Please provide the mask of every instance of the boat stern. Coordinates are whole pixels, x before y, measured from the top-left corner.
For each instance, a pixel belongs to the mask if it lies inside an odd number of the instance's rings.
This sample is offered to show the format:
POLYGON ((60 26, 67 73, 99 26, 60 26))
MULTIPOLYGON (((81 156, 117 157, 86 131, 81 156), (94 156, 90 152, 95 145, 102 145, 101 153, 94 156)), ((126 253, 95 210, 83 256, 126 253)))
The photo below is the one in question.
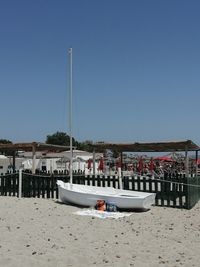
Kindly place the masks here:
POLYGON ((156 195, 157 194, 153 193, 151 194, 144 199, 143 204, 144 209, 148 210, 149 208, 150 210, 151 206, 155 204, 155 199, 156 195))

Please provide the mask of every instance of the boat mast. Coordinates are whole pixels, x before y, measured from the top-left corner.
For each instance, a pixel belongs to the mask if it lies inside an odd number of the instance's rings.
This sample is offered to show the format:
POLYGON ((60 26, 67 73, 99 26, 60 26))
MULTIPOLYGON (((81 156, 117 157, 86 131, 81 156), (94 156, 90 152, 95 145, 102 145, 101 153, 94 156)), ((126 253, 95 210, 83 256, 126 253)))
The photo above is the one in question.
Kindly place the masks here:
POLYGON ((72 139, 72 49, 71 47, 68 51, 69 57, 69 127, 70 145, 70 166, 69 170, 70 174, 70 184, 74 183, 73 182, 73 156, 72 139))

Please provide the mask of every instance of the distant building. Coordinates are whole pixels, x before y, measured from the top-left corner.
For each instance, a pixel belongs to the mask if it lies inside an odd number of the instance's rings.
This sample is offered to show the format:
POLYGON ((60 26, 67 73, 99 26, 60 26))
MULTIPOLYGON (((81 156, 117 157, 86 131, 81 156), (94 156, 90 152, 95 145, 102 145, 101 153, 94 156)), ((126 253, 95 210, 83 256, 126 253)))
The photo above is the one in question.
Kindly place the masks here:
MULTIPOLYGON (((12 173, 13 171, 13 158, 11 157, 7 157, 3 155, 0 155, 0 175, 2 175, 6 173, 12 173)), ((17 172, 22 165, 22 163, 24 159, 22 158, 16 158, 15 161, 15 169, 17 172)))
MULTIPOLYGON (((35 164, 35 169, 43 172, 52 173, 56 171, 60 172, 64 172, 69 171, 70 161, 70 151, 65 151, 57 153, 49 153, 46 151, 40 151, 36 153, 35 164)), ((93 174, 93 154, 86 151, 74 150, 73 153, 73 171, 79 172, 83 173, 87 175, 89 174, 93 174), (89 158, 91 162, 90 167, 88 170, 88 162, 89 158)), ((22 169, 32 171, 33 165, 32 152, 26 152, 20 151, 15 159, 15 170, 18 171, 21 167, 22 169)), ((13 158, 4 156, 5 155, 0 155, 0 174, 2 175, 8 173, 13 173, 13 158)), ((95 173, 98 173, 98 168, 99 160, 104 154, 98 153, 95 156, 95 173)))

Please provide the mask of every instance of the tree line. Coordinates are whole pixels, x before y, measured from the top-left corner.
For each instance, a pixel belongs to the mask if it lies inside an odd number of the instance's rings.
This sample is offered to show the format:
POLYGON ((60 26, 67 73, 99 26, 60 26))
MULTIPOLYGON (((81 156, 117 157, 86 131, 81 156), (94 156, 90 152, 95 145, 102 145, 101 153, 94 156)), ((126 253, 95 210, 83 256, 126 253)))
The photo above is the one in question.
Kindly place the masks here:
MULTIPOLYGON (((48 135, 47 134, 45 143, 48 144, 66 146, 70 146, 70 136, 63 132, 56 131, 58 132, 51 134, 53 135, 48 135)), ((73 147, 76 147, 76 149, 81 150, 89 151, 90 152, 92 151, 91 147, 92 141, 89 141, 79 142, 73 138, 72 139, 72 143, 73 147)), ((9 140, 5 139, 0 139, 0 144, 12 144, 13 142, 9 140)), ((4 149, 4 154, 9 154, 7 150, 6 152, 4 149)))

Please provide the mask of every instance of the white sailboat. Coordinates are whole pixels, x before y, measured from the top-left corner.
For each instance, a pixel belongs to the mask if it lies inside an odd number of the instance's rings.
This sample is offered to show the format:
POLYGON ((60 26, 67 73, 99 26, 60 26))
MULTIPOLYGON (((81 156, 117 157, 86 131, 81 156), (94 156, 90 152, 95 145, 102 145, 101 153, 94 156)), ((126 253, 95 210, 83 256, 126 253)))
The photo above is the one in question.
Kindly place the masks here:
POLYGON ((90 207, 94 207, 98 200, 103 200, 107 203, 111 203, 119 209, 150 209, 155 202, 155 195, 157 194, 143 192, 126 190, 120 189, 116 189, 112 187, 102 187, 83 185, 73 184, 73 171, 72 167, 73 161, 72 138, 72 47, 69 50, 69 66, 70 71, 69 88, 70 86, 69 95, 69 123, 70 145, 70 183, 65 183, 60 180, 57 181, 59 196, 60 200, 65 203, 69 203, 81 206, 90 207))

